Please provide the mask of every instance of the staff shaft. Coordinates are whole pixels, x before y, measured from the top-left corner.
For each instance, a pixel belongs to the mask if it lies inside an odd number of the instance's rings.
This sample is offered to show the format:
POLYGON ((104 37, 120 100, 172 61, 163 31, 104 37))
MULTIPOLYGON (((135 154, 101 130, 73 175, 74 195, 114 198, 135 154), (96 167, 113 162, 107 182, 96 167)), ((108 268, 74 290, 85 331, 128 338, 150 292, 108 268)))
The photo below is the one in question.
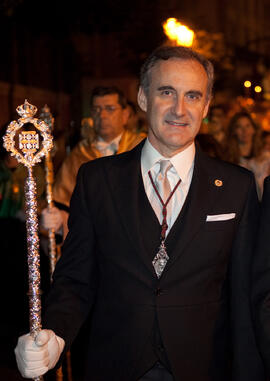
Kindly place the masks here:
MULTIPOLYGON (((29 292, 29 311, 30 329, 30 333, 35 339, 41 328, 41 304, 40 281, 40 262, 39 245, 38 226, 36 182, 33 176, 32 167, 28 167, 28 175, 25 182, 26 217, 27 238, 28 258, 28 270, 29 292)), ((43 381, 43 376, 34 378, 35 381, 43 381)))
MULTIPOLYGON (((46 156, 45 160, 46 180, 46 195, 48 207, 50 210, 53 206, 53 197, 52 193, 53 177, 53 165, 51 156, 50 151, 46 156)), ((57 260, 57 254, 55 237, 55 233, 54 229, 49 229, 48 234, 49 248, 50 268, 50 272, 51 278, 54 271, 57 260)))

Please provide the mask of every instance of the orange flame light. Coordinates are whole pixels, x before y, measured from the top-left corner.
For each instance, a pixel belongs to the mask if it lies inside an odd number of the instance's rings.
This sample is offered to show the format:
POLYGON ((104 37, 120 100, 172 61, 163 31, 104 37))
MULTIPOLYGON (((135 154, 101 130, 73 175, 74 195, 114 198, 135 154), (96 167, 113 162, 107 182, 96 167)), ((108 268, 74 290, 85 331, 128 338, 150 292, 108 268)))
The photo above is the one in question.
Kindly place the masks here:
POLYGON ((173 18, 169 18, 163 24, 164 33, 167 35, 170 40, 175 41, 177 45, 188 46, 188 47, 192 46, 194 36, 194 32, 186 26, 180 23, 177 19, 173 18))

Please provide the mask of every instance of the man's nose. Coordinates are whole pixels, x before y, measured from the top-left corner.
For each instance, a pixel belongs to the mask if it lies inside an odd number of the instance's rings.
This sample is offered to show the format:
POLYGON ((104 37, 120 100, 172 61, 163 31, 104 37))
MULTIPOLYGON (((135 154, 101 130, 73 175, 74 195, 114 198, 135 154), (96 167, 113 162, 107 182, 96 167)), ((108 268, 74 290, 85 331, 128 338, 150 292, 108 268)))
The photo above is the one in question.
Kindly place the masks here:
POLYGON ((107 108, 101 108, 99 114, 100 118, 107 117, 108 113, 109 112, 105 109, 107 108))
POLYGON ((180 96, 181 97, 178 97, 174 100, 173 109, 174 114, 179 117, 180 116, 185 115, 186 111, 186 106, 184 97, 180 96))

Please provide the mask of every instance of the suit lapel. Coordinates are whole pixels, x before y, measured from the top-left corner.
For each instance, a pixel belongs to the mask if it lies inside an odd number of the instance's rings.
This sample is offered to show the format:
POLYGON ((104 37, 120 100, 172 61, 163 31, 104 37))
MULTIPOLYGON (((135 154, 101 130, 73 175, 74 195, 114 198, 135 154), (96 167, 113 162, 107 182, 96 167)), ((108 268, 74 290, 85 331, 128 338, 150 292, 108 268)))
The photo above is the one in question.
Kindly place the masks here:
POLYGON ((139 205, 138 209, 140 214, 139 217, 140 224, 139 231, 140 229, 140 234, 144 248, 150 261, 152 267, 152 261, 154 257, 160 242, 161 227, 157 217, 150 203, 145 191, 143 181, 141 176, 139 199, 139 205))
POLYGON ((136 255, 140 255, 142 260, 153 275, 155 275, 154 269, 151 262, 151 258, 148 253, 152 244, 156 239, 158 243, 160 231, 159 223, 152 209, 145 193, 141 172, 141 152, 144 142, 142 142, 131 151, 124 154, 126 156, 120 156, 116 157, 113 163, 113 168, 105 168, 108 179, 108 183, 111 188, 111 192, 113 197, 123 226, 129 238, 131 247, 133 247, 136 255))

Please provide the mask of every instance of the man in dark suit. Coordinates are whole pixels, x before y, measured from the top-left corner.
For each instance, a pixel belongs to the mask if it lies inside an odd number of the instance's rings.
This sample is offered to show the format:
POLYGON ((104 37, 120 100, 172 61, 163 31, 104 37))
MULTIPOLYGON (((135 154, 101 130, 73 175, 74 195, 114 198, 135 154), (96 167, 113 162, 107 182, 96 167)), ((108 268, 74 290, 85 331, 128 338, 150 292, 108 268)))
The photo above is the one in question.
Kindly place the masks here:
POLYGON ((71 203, 68 235, 64 245, 63 254, 55 270, 53 286, 45 309, 44 327, 35 342, 28 334, 20 338, 16 349, 17 361, 22 374, 31 377, 44 373, 56 364, 62 352, 69 347, 83 321, 91 313, 91 327, 85 381, 112 381, 173 381, 253 381, 264 380, 264 370, 256 346, 250 310, 250 269, 258 212, 258 203, 253 175, 247 170, 209 157, 195 147, 194 140, 209 106, 213 81, 213 69, 211 63, 202 56, 185 47, 161 47, 152 53, 143 66, 141 72, 141 84, 138 95, 139 106, 147 113, 149 124, 149 138, 130 151, 117 156, 102 158, 83 165, 80 169, 71 203))
POLYGON ((253 283, 252 292, 253 309, 255 325, 255 330, 259 348, 263 358, 267 372, 268 377, 270 377, 270 305, 269 301, 270 297, 270 175, 264 181, 264 188, 262 200, 261 211, 258 236, 253 266, 252 265, 253 274, 252 272, 253 277, 252 282, 253 283))

